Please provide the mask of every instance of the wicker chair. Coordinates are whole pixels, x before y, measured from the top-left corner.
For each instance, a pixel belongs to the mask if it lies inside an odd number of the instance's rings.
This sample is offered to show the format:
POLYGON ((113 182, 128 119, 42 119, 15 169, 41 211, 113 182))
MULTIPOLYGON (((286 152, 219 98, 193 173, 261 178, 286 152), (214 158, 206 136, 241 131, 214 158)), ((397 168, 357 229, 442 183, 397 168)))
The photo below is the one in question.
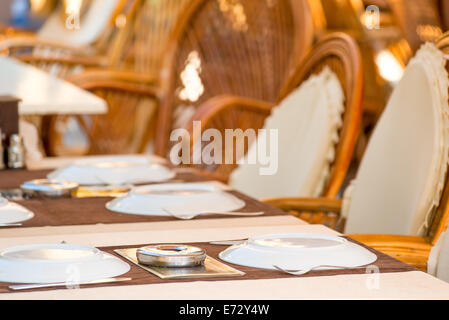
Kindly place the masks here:
POLYGON ((256 99, 271 103, 275 102, 279 99, 280 91, 287 78, 307 53, 312 40, 312 26, 311 17, 307 1, 299 0, 266 1, 252 0, 242 1, 236 0, 215 0, 211 1, 193 1, 173 33, 167 51, 167 55, 162 72, 166 74, 161 85, 162 94, 155 147, 155 152, 159 155, 166 156, 170 147, 169 138, 171 129, 186 126, 185 112, 192 114, 196 111, 216 107, 217 96, 226 94, 249 99, 256 99), (183 120, 179 115, 185 116, 183 120))
MULTIPOLYGON (((77 85, 98 95, 107 101, 109 110, 107 115, 95 116, 80 116, 76 117, 89 141, 87 153, 92 154, 119 153, 134 153, 143 149, 146 144, 141 141, 148 141, 153 135, 155 124, 155 114, 157 110, 154 86, 158 78, 164 49, 169 35, 188 0, 174 0, 154 1, 136 0, 133 4, 128 15, 126 27, 120 31, 112 44, 108 58, 107 69, 93 68, 79 74, 73 75, 67 79, 77 85), (146 87, 148 91, 141 90, 146 87)), ((63 139, 64 125, 69 117, 63 116, 56 116, 47 120, 44 131, 48 134, 44 137, 47 152, 51 155, 64 155, 72 152, 70 146, 66 146, 63 139)))
POLYGON ((137 0, 120 0, 110 19, 109 26, 105 28, 96 41, 91 46, 77 46, 61 43, 36 36, 16 36, 8 37, 4 40, 0 42, 0 54, 10 56, 35 66, 42 70, 47 71, 60 77, 66 77, 82 71, 83 69, 97 67, 107 67, 111 66, 111 61, 109 57, 120 47, 121 34, 125 32, 121 29, 126 29, 126 25, 120 25, 118 18, 120 17, 126 21, 132 18, 137 7, 137 0))
MULTIPOLYGON (((154 118, 155 103, 148 99, 148 94, 139 90, 130 92, 117 88, 98 87, 92 84, 99 70, 88 71, 91 69, 132 70, 145 75, 136 76, 135 81, 144 81, 136 86, 139 88, 153 82, 158 76, 163 49, 173 25, 188 0, 147 1, 143 0, 121 0, 113 18, 114 26, 109 27, 92 48, 75 48, 36 38, 12 38, 0 44, 0 50, 6 48, 10 55, 70 81, 78 86, 96 93, 107 101, 110 112, 104 116, 93 117, 85 116, 54 116, 44 118, 41 126, 38 119, 34 121, 40 126, 47 155, 60 155, 77 154, 85 152, 64 143, 64 131, 72 119, 79 122, 90 143, 88 152, 92 154, 103 153, 118 153, 135 152, 140 148, 139 144, 142 134, 132 127, 146 127, 145 119, 154 118), (111 140, 95 138, 98 133, 107 131, 111 132, 111 140), (116 121, 130 121, 125 125, 116 121), (112 130, 109 128, 122 128, 112 130)), ((118 77, 116 73, 110 80, 115 81, 118 77)), ((124 85, 123 88, 135 88, 131 85, 124 85)))
MULTIPOLYGON (((175 115, 182 114, 183 107, 190 109, 205 109, 205 105, 211 105, 217 95, 228 94, 274 102, 278 99, 281 89, 289 74, 302 59, 309 48, 312 41, 311 19, 306 0, 293 0, 271 1, 249 0, 241 2, 237 0, 195 0, 188 3, 169 38, 162 64, 156 59, 141 60, 135 64, 149 66, 162 65, 159 78, 153 78, 148 74, 144 76, 130 73, 96 70, 75 78, 76 83, 83 84, 84 88, 93 91, 116 92, 118 88, 128 88, 132 86, 153 85, 152 89, 148 88, 147 95, 152 95, 159 108, 155 150, 157 154, 165 156, 169 147, 170 130, 177 126, 174 121, 175 115), (112 87, 105 85, 114 83, 112 87)), ((123 101, 116 107, 111 108, 108 116, 85 117, 85 121, 96 124, 86 129, 94 146, 90 148, 89 153, 125 152, 122 148, 134 133, 122 130, 125 125, 121 114, 117 109, 124 106, 123 101), (93 141, 103 141, 101 145, 93 141), (109 138, 112 143, 105 143, 109 138), (110 122, 118 124, 111 126, 110 122)), ((155 117, 146 123, 138 151, 143 151, 153 135, 155 117)), ((133 106, 126 103, 128 110, 133 110, 133 106)))
MULTIPOLYGON (((131 27, 129 22, 133 20, 141 0, 117 0, 116 6, 110 18, 109 24, 91 46, 74 46, 53 41, 36 35, 28 36, 11 36, 0 42, 0 53, 20 60, 61 78, 66 78, 81 73, 86 69, 99 68, 119 67, 118 63, 113 58, 122 56, 124 50, 128 48, 124 43, 131 27)), ((26 120, 33 123, 39 130, 43 143, 45 152, 49 155, 79 154, 76 148, 68 147, 63 142, 65 141, 60 132, 64 130, 74 117, 70 116, 47 116, 43 117, 35 116, 27 116, 26 120), (54 142, 57 146, 52 148, 54 142), (50 136, 53 140, 49 141, 50 136)), ((53 21, 52 26, 60 19, 65 19, 63 10, 58 10, 52 17, 53 21)), ((89 2, 83 2, 84 6, 81 10, 85 13, 90 9, 89 2)), ((113 3, 109 1, 108 6, 113 3)), ((101 3, 97 3, 97 8, 101 3)))
POLYGON ((449 1, 447 0, 438 0, 438 7, 440 15, 441 23, 442 23, 443 31, 448 31, 449 29, 449 1))
POLYGON ((440 17, 438 4, 436 0, 416 0, 412 1, 396 0, 387 0, 388 3, 394 15, 395 20, 401 29, 403 34, 413 51, 414 53, 424 41, 436 41, 442 34, 442 23, 440 17))
MULTIPOLYGON (((138 75, 128 78, 127 74, 116 71, 108 71, 104 70, 100 77, 110 72, 109 80, 97 79, 95 72, 84 72, 71 78, 72 83, 97 95, 108 102, 108 113, 100 116, 79 115, 75 117, 89 141, 87 153, 92 154, 104 154, 111 153, 115 154, 128 153, 134 153, 139 147, 139 143, 142 139, 143 132, 136 129, 147 127, 146 119, 154 119, 153 113, 155 112, 154 101, 156 93, 152 84, 154 78, 143 75, 138 75)), ((71 145, 67 146, 63 140, 65 131, 64 124, 68 122, 69 116, 58 116, 44 117, 43 141, 47 143, 45 147, 49 155, 77 155, 86 153, 86 149, 79 151, 71 145)))
MULTIPOLYGON (((447 173, 439 204, 433 211, 428 227, 424 235, 420 236, 395 235, 385 234, 354 234, 348 236, 389 255, 414 266, 419 269, 426 270, 430 252, 442 233, 447 229, 449 222, 449 182, 447 173)), ((265 202, 282 209, 289 211, 302 212, 302 211, 316 213, 321 217, 326 217, 327 214, 340 214, 342 209, 343 200, 322 198, 318 199, 284 198, 285 199, 266 199, 265 202)), ((445 53, 449 51, 449 35, 446 34, 438 40, 437 47, 445 53)), ((324 218, 319 221, 314 221, 318 223, 327 220, 324 218)))
MULTIPOLYGON (((362 112, 363 82, 363 77, 360 54, 357 45, 351 37, 342 33, 335 33, 325 37, 317 44, 297 70, 290 78, 282 89, 280 100, 285 97, 294 89, 313 74, 317 74, 325 67, 329 67, 338 77, 343 89, 345 97, 345 111, 343 117, 343 125, 339 134, 339 142, 336 148, 336 156, 331 168, 331 174, 322 195, 329 198, 334 198, 340 189, 350 164, 360 128, 362 112)), ((229 96, 216 97, 211 105, 205 105, 199 109, 193 120, 202 122, 203 129, 214 128, 221 130, 240 128, 244 131, 248 128, 261 128, 266 117, 270 114, 271 104, 260 101, 229 96)), ((222 165, 210 167, 195 166, 203 171, 213 169, 215 176, 221 180, 225 180, 236 165, 222 165)), ((300 217, 312 221, 318 217, 313 215, 303 213, 300 217)), ((335 219, 329 218, 326 222, 332 226, 336 223, 335 219)))
MULTIPOLYGON (((449 222, 449 184, 446 178, 445 188, 440 203, 435 213, 429 230, 425 236, 412 236, 381 234, 350 234, 348 236, 395 258, 422 270, 427 270, 427 264, 432 247, 436 244, 441 234, 447 229, 449 222)), ((264 202, 287 211, 313 212, 323 217, 320 222, 326 223, 329 220, 325 218, 329 213, 332 215, 340 213, 342 208, 342 201, 338 199, 329 199, 323 198, 309 199, 292 198, 288 199, 268 199, 264 202)))
POLYGON ((113 54, 111 58, 111 64, 114 68, 132 70, 139 73, 151 74, 157 77, 159 74, 163 59, 165 55, 165 48, 170 34, 180 15, 190 0, 162 0, 157 1, 140 1, 134 17, 132 19, 132 25, 127 34, 121 35, 125 40, 118 46, 130 49, 124 50, 115 50, 116 54, 113 54))

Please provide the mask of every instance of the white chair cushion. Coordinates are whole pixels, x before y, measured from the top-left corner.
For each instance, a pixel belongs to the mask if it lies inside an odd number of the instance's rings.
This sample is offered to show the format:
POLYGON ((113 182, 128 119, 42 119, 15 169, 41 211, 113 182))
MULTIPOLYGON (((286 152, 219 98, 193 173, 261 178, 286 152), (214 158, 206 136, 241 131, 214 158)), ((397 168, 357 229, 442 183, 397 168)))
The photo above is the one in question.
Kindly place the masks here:
POLYGON ((437 270, 436 271, 436 276, 440 279, 449 282, 449 236, 445 235, 442 239, 442 243, 441 250, 439 254, 437 270))
MULTIPOLYGON (((445 234, 447 234, 447 232, 443 232, 433 247, 431 248, 427 262, 427 273, 428 273, 436 277, 437 275, 439 263, 440 254, 444 243, 447 242, 446 247, 447 255, 447 259, 449 259, 449 237, 445 234)), ((449 277, 448 280, 449 282, 449 277)))
POLYGON ((259 135, 256 142, 251 145, 244 163, 233 172, 230 178, 230 185, 234 188, 257 198, 289 196, 318 196, 322 191, 330 172, 330 165, 334 159, 335 146, 338 141, 338 131, 342 123, 342 114, 344 110, 344 94, 338 79, 330 69, 326 68, 319 74, 312 76, 280 103, 266 120, 264 128, 268 135, 270 129, 278 129, 278 172, 273 175, 259 175, 259 168, 267 166, 259 164, 248 164, 247 159, 257 152, 257 146, 261 139, 270 147, 270 138, 263 134, 259 135))
POLYGON ((86 46, 95 42, 106 27, 112 16, 119 0, 93 0, 91 5, 87 12, 80 20, 80 29, 76 30, 71 30, 66 27, 65 23, 61 20, 59 11, 52 14, 38 32, 39 37, 73 46, 86 46))
POLYGON ((344 191, 343 195, 341 211, 340 213, 341 217, 347 219, 347 218, 349 214, 349 210, 351 202, 354 189, 355 189, 356 181, 357 180, 353 179, 344 191))
POLYGON ((447 231, 441 235, 436 243, 432 248, 427 262, 427 272, 432 275, 444 281, 449 282, 449 235, 447 231))
POLYGON ((351 198, 345 232, 350 233, 376 233, 406 235, 420 235, 425 233, 428 219, 433 209, 439 202, 447 168, 448 158, 448 85, 448 76, 445 69, 445 60, 443 54, 431 44, 426 44, 419 51, 406 68, 403 78, 396 87, 384 112, 381 117, 369 143, 357 175, 357 180, 351 198))

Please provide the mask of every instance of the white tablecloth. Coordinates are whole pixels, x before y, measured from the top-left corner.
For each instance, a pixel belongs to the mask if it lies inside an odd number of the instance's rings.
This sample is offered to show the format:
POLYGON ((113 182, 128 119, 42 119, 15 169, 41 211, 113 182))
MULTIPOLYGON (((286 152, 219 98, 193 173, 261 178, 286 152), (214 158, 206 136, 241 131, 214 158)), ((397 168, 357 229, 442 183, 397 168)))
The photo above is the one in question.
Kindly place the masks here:
MULTIPOLYGON (((341 299, 449 299, 449 285, 423 272, 413 271, 412 272, 352 275, 260 280, 200 281, 184 283, 172 283, 94 288, 71 290, 66 289, 36 292, 0 294, 0 299, 177 299, 341 299)), ((13 233, 1 229, 0 248, 21 244, 56 242, 63 241, 93 246, 107 246, 165 242, 184 242, 239 239, 258 234, 285 232, 336 234, 337 233, 321 225, 307 225, 296 219, 289 217, 267 217, 265 218, 252 218, 167 222, 135 225, 128 229, 127 225, 117 226, 116 232, 104 226, 92 227, 91 232, 84 230, 78 231, 77 227, 47 228, 47 235, 41 235, 45 228, 23 229, 12 238, 13 233)))
POLYGON ((11 95, 21 99, 19 106, 19 115, 26 115, 65 114, 99 114, 106 113, 107 109, 106 102, 97 96, 70 83, 40 70, 32 66, 7 57, 0 57, 0 95, 11 95))
MULTIPOLYGON (((449 299, 449 284, 420 271, 411 272, 330 276, 259 280, 201 281, 182 283, 170 283, 147 285, 120 286, 71 290, 64 289, 36 292, 0 294, 0 299, 169 299, 324 299, 449 299)), ((62 241, 96 247, 145 244, 166 242, 171 243, 240 239, 260 234, 291 232, 338 235, 338 233, 322 225, 311 225, 291 216, 272 216, 266 217, 215 219, 145 223, 110 224, 12 229, 0 229, 0 249, 15 245, 39 243, 58 243, 62 241)), ((34 165, 34 169, 51 168, 66 164, 71 159, 51 159, 34 165)))

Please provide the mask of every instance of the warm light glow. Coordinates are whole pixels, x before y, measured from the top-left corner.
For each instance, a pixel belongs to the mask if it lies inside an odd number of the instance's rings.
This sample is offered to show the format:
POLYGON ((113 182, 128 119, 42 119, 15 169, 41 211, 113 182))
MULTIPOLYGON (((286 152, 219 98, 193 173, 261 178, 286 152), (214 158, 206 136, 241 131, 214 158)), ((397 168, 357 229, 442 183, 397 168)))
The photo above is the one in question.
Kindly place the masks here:
POLYGON ((83 0, 64 0, 64 2, 65 10, 66 14, 80 14, 80 12, 82 5, 83 0))
POLYGON ((248 29, 247 20, 243 5, 237 0, 218 0, 220 9, 231 22, 234 29, 241 31, 245 31, 248 29))
POLYGON ((431 25, 418 25, 416 29, 416 31, 418 35, 422 41, 434 41, 441 37, 443 33, 440 27, 431 25))
POLYGON ((381 50, 376 56, 376 62, 380 75, 386 80, 390 82, 397 82, 401 79, 404 72, 404 68, 393 55, 390 51, 386 50, 381 50))
POLYGON ((127 22, 127 18, 125 14, 119 14, 115 20, 115 24, 117 28, 123 28, 126 24, 127 22))
POLYGON ((44 5, 45 7, 46 0, 31 0, 30 4, 33 11, 38 12, 43 9, 44 5))
POLYGON ((370 30, 377 29, 379 28, 379 17, 375 12, 371 11, 369 12, 364 12, 360 17, 361 22, 366 28, 370 30))
POLYGON ((199 75, 201 72, 201 61, 199 55, 197 51, 192 51, 188 56, 184 70, 181 72, 180 76, 184 87, 179 93, 179 98, 182 100, 188 100, 192 102, 197 101, 204 91, 204 87, 202 83, 201 79, 199 75))

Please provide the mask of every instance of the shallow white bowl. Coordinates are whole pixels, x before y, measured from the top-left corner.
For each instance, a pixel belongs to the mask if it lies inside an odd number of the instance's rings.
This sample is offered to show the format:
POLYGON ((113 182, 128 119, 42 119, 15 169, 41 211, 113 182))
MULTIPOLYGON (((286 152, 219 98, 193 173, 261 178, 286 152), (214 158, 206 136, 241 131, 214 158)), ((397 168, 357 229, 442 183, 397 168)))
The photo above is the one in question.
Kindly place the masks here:
POLYGON ((101 156, 91 156, 83 157, 74 161, 72 164, 83 166, 95 166, 99 164, 106 163, 110 163, 114 164, 119 163, 123 163, 146 164, 161 164, 165 162, 165 159, 153 156, 147 155, 103 155, 101 156))
POLYGON ((252 237, 244 243, 230 247, 219 254, 220 258, 229 263, 250 267, 275 270, 274 265, 278 266, 284 269, 295 270, 304 270, 323 265, 328 265, 344 267, 358 267, 367 265, 377 260, 377 256, 373 253, 366 249, 341 237, 316 234, 285 233, 281 234, 264 235, 252 237))
POLYGON ((78 245, 62 244, 37 244, 12 247, 0 251, 0 282, 19 283, 53 283, 60 282, 75 283, 102 279, 121 275, 129 271, 130 267, 127 263, 112 255, 101 251, 97 249, 78 245))
POLYGON ((156 182, 161 182, 171 179, 176 175, 175 172, 147 157, 137 156, 103 156, 84 159, 76 161, 71 165, 58 169, 48 174, 47 178, 65 181, 75 182, 81 185, 122 184, 132 184, 156 182))
POLYGON ((219 187, 211 184, 191 183, 166 183, 168 184, 149 185, 136 187, 124 197, 114 199, 106 204, 106 208, 112 211, 123 213, 145 215, 170 216, 170 213, 181 215, 186 214, 216 212, 225 212, 238 210, 246 206, 244 201, 224 191, 219 187))
POLYGON ((8 202, 5 198, 0 198, 0 224, 17 223, 32 219, 34 217, 34 213, 22 206, 12 202, 8 202))

